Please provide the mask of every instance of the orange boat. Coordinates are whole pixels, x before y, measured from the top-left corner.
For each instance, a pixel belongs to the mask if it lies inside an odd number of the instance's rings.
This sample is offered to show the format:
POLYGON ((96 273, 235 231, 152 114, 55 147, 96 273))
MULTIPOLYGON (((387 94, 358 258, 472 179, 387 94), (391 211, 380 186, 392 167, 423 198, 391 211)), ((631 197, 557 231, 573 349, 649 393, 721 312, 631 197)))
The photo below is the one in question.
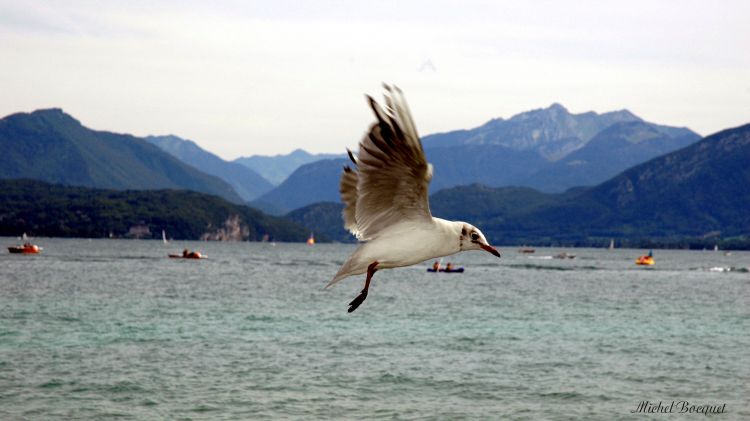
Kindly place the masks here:
POLYGON ((17 254, 37 254, 43 249, 36 245, 27 242, 20 246, 9 246, 8 249, 10 253, 17 254))
POLYGON ((649 251, 649 254, 638 257, 635 262, 636 265, 640 265, 651 266, 655 264, 655 262, 653 256, 653 251, 649 251))
POLYGON ((635 261, 636 265, 643 265, 650 266, 655 264, 653 257, 647 256, 641 256, 635 261))
POLYGON ((189 251, 186 249, 180 254, 171 254, 167 255, 171 258, 197 259, 207 258, 199 252, 195 251, 189 251))

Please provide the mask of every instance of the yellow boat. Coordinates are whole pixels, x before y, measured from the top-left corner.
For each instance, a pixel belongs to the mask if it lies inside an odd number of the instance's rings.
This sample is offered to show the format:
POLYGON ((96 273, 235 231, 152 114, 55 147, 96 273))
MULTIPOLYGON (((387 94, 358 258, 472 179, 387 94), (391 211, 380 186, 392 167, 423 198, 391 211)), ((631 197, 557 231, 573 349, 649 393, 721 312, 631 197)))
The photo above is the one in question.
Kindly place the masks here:
POLYGON ((638 265, 654 265, 655 263, 653 257, 646 256, 642 256, 637 259, 636 259, 635 263, 638 265))
POLYGON ((650 266, 655 264, 655 262, 653 256, 653 251, 650 250, 648 254, 649 255, 644 255, 639 257, 635 260, 636 265, 646 265, 650 266))

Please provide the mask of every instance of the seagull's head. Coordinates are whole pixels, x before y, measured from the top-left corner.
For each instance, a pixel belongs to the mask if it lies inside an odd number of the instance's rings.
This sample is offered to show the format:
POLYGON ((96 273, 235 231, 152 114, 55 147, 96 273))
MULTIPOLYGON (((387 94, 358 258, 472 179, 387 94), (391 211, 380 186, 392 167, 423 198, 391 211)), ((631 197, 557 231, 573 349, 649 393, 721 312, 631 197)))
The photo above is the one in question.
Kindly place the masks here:
POLYGON ((489 244, 484 235, 479 229, 468 223, 461 223, 462 227, 461 230, 460 245, 461 251, 478 250, 484 250, 498 257, 501 257, 500 252, 489 244))

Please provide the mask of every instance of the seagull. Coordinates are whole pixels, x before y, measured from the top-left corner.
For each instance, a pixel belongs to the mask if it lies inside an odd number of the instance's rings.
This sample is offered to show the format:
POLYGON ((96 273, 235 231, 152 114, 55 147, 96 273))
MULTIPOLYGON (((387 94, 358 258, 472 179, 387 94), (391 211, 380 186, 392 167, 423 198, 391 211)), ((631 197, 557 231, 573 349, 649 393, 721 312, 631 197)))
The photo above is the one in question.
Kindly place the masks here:
POLYGON ((348 277, 367 273, 364 288, 349 305, 348 312, 353 312, 365 301, 373 275, 377 270, 409 266, 428 260, 454 254, 461 251, 484 250, 500 258, 500 253, 490 245, 481 231, 471 224, 460 221, 450 221, 432 216, 429 208, 428 189, 433 173, 432 165, 427 162, 421 142, 402 92, 395 86, 385 85, 385 108, 368 95, 367 100, 377 119, 359 144, 359 152, 357 156, 347 149, 348 154, 356 169, 345 166, 340 182, 341 199, 345 206, 342 213, 344 225, 361 243, 345 262, 326 288, 348 277))

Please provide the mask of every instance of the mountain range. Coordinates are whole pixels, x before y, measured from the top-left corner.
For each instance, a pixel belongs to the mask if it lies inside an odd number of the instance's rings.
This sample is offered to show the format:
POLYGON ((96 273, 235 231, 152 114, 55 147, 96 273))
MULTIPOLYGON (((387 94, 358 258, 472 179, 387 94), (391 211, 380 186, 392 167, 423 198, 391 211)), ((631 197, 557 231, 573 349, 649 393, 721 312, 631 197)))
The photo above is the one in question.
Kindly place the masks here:
POLYGON ((199 147, 195 142, 172 135, 165 136, 147 136, 145 139, 175 157, 201 171, 219 178, 228 183, 245 202, 250 201, 267 192, 273 188, 270 182, 256 172, 246 166, 233 162, 228 162, 213 154, 199 147))
MULTIPOLYGON (((594 187, 571 189, 563 193, 543 193, 527 187, 489 187, 478 184, 441 190, 430 197, 432 213, 442 218, 469 221, 481 228, 490 241, 500 244, 522 244, 605 245, 612 238, 635 244, 654 242, 683 247, 684 237, 693 237, 698 243, 742 241, 750 245, 750 165, 750 124, 719 132, 689 146, 638 165, 594 187)), ((340 216, 342 204, 319 203, 290 213, 287 217, 341 241, 341 230, 331 227, 333 219, 326 212, 340 216)))
MULTIPOLYGON (((570 113, 562 104, 554 103, 548 107, 520 113, 508 119, 496 118, 476 128, 468 130, 459 130, 425 136, 423 140, 425 147, 446 147, 464 145, 499 145, 515 151, 534 150, 547 161, 555 161, 582 147, 603 130, 617 123, 631 122, 644 120, 627 110, 621 110, 599 114, 592 111, 576 114, 570 113)), ((671 138, 693 133, 690 129, 665 126, 648 123, 671 138)))
POLYGON ((430 135, 423 137, 423 143, 428 160, 435 166, 432 190, 479 182, 491 186, 527 186, 548 192, 560 192, 572 187, 597 184, 636 164, 685 146, 700 139, 699 135, 686 128, 671 127, 646 122, 626 109, 599 114, 592 112, 573 114, 557 102, 547 108, 524 112, 507 119, 494 119, 477 128, 430 135))
POLYGON ((592 185, 610 178, 626 169, 660 155, 674 151, 691 144, 699 139, 698 135, 686 129, 670 131, 664 130, 659 126, 641 121, 632 121, 616 123, 599 132, 582 147, 572 152, 559 160, 549 163, 545 168, 530 176, 526 183, 520 183, 545 191, 562 191, 570 187, 592 185))
POLYGON ((274 185, 279 185, 298 168, 305 164, 327 159, 340 158, 345 156, 342 154, 311 154, 301 149, 297 149, 288 154, 271 156, 256 155, 238 158, 232 162, 240 164, 257 172, 274 185))
MULTIPOLYGON (((506 119, 494 119, 477 128, 423 136, 422 141, 428 161, 434 165, 434 176, 430 187, 433 192, 450 187, 479 183, 489 186, 527 186, 546 192, 561 192, 573 187, 596 185, 632 166, 688 145, 700 139, 699 135, 686 128, 671 127, 647 122, 626 110, 598 114, 593 112, 573 114, 558 103, 547 108, 529 111, 506 119)), ((257 199, 254 205, 278 214, 319 201, 327 200, 338 201, 338 177, 345 160, 326 160, 301 166, 279 186, 257 199)))
MULTIPOLYGON (((495 119, 477 128, 425 136, 423 142, 428 159, 436 166, 430 202, 435 216, 468 220, 481 226, 491 240, 501 243, 555 243, 591 245, 617 238, 627 241, 656 238, 666 242, 690 236, 701 241, 744 241, 750 245, 749 189, 750 125, 726 130, 696 142, 698 135, 687 129, 649 123, 625 110, 601 114, 592 113, 572 114, 557 103, 548 108, 522 113, 507 120, 495 119)), ((173 136, 139 137, 89 129, 58 108, 10 115, 0 120, 0 180, 25 178, 78 187, 40 186, 38 181, 4 181, 2 187, 17 196, 5 195, 0 223, 7 234, 19 226, 58 235, 103 236, 102 230, 121 230, 138 219, 165 226, 187 238, 226 238, 257 239, 259 235, 276 233, 280 238, 296 238, 308 229, 342 242, 353 240, 341 227, 338 182, 346 158, 325 159, 300 151, 259 161, 287 172, 298 158, 315 160, 298 167, 274 189, 259 174, 235 162, 228 162, 200 148, 193 142, 173 136), (251 205, 298 222, 283 229, 283 223, 258 211, 226 202, 242 203, 253 197, 251 205)))
POLYGON ((17 178, 27 178, 62 184, 112 189, 186 189, 216 195, 235 203, 244 202, 231 186, 223 180, 200 171, 165 152, 143 139, 133 136, 89 129, 60 109, 54 108, 10 115, 0 120, 0 179, 17 178))

